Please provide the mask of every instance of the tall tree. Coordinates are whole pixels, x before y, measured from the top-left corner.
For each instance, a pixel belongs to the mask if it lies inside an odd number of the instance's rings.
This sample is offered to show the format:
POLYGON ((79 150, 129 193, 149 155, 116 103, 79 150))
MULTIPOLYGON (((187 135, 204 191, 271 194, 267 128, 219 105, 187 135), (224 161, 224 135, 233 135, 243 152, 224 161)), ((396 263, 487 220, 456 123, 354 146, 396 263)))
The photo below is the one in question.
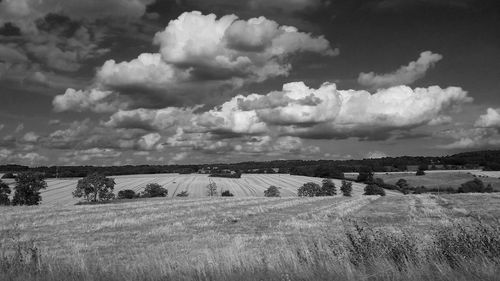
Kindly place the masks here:
POLYGON ((337 194, 335 185, 331 179, 323 179, 320 193, 321 196, 333 196, 337 194))
POLYGON ((215 182, 211 181, 207 187, 206 186, 207 190, 207 195, 211 197, 216 196, 217 196, 217 186, 215 182))
POLYGON ((114 198, 113 189, 114 191, 115 182, 113 178, 108 178, 101 174, 96 173, 92 173, 84 178, 79 180, 76 188, 74 192, 73 191, 73 196, 77 198, 84 198, 88 202, 97 202, 109 200, 114 198))
POLYGON ((13 205, 38 205, 42 199, 40 194, 40 190, 46 188, 47 186, 42 174, 29 172, 24 173, 19 173, 15 178, 16 183, 14 196, 12 202, 13 205))

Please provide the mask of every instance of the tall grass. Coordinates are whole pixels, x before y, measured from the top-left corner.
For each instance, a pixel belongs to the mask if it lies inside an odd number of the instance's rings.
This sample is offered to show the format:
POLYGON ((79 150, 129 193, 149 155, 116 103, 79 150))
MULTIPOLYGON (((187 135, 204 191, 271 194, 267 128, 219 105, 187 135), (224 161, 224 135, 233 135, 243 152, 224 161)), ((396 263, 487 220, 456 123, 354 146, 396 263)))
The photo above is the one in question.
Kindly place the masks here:
POLYGON ((142 261, 137 264, 127 264, 118 260, 102 260, 97 253, 77 254, 69 259, 62 260, 57 257, 40 254, 35 242, 23 239, 19 232, 11 231, 0 236, 0 280, 38 280, 42 281, 55 280, 155 280, 500 280, 500 230, 499 223, 467 220, 456 220, 446 225, 442 225, 423 236, 418 236, 411 228, 373 229, 366 224, 355 221, 339 221, 343 230, 339 233, 331 233, 325 230, 288 237, 282 237, 279 250, 270 252, 263 249, 254 252, 240 251, 237 244, 204 252, 196 259, 180 258, 176 264, 164 258, 161 253, 141 254, 142 261))

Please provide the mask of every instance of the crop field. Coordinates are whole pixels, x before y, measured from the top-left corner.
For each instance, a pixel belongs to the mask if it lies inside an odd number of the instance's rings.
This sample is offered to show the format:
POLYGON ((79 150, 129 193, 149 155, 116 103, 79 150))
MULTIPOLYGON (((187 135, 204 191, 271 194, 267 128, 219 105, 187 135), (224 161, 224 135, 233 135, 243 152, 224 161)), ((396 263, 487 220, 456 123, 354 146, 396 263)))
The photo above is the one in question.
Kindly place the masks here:
MULTIPOLYGON (((117 204, 67 206, 3 207, 0 213, 0 246, 9 241, 23 241, 34 244, 48 267, 47 280, 107 280, 366 280, 432 280, 439 274, 441 280, 495 280, 500 269, 498 264, 484 260, 459 271, 455 268, 438 264, 436 269, 416 267, 403 272, 388 262, 369 267, 359 267, 346 259, 352 248, 344 245, 350 241, 345 235, 354 220, 374 231, 382 231, 395 247, 418 247, 411 251, 425 252, 436 247, 432 233, 454 233, 454 223, 459 222, 463 225, 474 222, 477 215, 488 221, 493 221, 500 216, 500 194, 434 195, 416 195, 362 196, 358 190, 352 198, 342 196, 302 198, 295 197, 275 198, 198 198, 176 199, 155 198, 117 204), (402 231, 408 241, 400 245, 395 235, 402 231), (443 232, 439 227, 449 227, 443 232)), ((375 250, 376 261, 383 260, 384 250, 375 250)), ((427 261, 431 258, 421 257, 420 261, 427 261)), ((480 233, 473 228, 470 233, 480 233)), ((22 274, 17 280, 24 280, 22 274)))
MULTIPOLYGON (((243 174, 240 179, 209 177, 203 174, 153 174, 149 175, 131 175, 110 177, 115 178, 115 195, 119 190, 130 189, 138 192, 143 191, 145 186, 149 183, 158 183, 168 190, 168 197, 174 197, 179 193, 183 191, 187 191, 190 197, 198 198, 206 196, 206 186, 211 182, 216 182, 219 193, 223 190, 229 190, 236 197, 260 197, 264 196, 264 192, 269 186, 274 185, 281 188, 280 191, 282 197, 290 197, 297 196, 297 189, 306 182, 314 182, 320 184, 322 179, 318 178, 280 174, 243 174)), ((71 179, 46 179, 48 189, 41 190, 42 200, 41 205, 72 205, 78 202, 78 199, 73 198, 72 194, 77 184, 78 179, 73 178, 71 179)), ((353 183, 353 192, 357 194, 362 194, 364 185, 353 183)), ((333 180, 338 188, 341 184, 341 180, 333 180)), ((13 185, 13 180, 6 181, 13 185)))
MULTIPOLYGON (((416 187, 423 186, 429 188, 450 188, 458 189, 460 185, 477 177, 482 180, 485 185, 491 184, 495 191, 500 191, 500 172, 491 172, 475 170, 451 170, 447 171, 436 170, 432 171, 425 171, 426 174, 422 176, 416 176, 414 172, 399 172, 379 173, 375 173, 374 178, 382 178, 386 183, 395 184, 400 179, 406 179, 410 186, 416 187)), ((357 173, 349 173, 346 177, 353 179, 357 178, 357 173)))

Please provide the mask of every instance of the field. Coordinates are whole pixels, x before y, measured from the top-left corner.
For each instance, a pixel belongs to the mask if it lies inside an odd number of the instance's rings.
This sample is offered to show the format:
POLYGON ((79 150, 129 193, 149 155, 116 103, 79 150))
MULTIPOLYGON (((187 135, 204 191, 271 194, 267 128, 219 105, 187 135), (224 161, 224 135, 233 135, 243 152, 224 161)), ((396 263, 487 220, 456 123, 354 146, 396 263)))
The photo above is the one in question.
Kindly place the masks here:
MULTIPOLYGON (((211 180, 216 183, 219 191, 228 190, 237 197, 260 197, 264 196, 264 192, 269 186, 273 185, 280 187, 281 197, 297 196, 297 189, 306 182, 315 182, 320 184, 322 179, 318 178, 280 174, 243 174, 240 179, 209 177, 203 174, 153 174, 151 175, 135 175, 117 176, 113 177, 116 183, 115 192, 126 189, 131 189, 137 192, 143 191, 145 186, 149 183, 157 183, 161 185, 169 191, 169 197, 174 197, 179 193, 183 191, 187 191, 190 197, 198 198, 206 196, 206 187, 211 180)), ((42 205, 73 205, 79 201, 71 196, 76 186, 78 179, 46 179, 48 189, 41 190, 42 198, 42 205)), ((361 192, 364 185, 353 183, 355 192, 361 192)), ((339 187, 342 182, 338 180, 334 180, 335 184, 339 187)), ((13 180, 9 180, 10 183, 13 187, 13 180)))
MULTIPOLYGON (((414 172, 399 172, 379 173, 375 173, 374 178, 382 178, 386 183, 395 184, 400 179, 406 179, 410 186, 416 187, 423 186, 427 188, 439 188, 443 189, 451 187, 451 188, 456 189, 462 184, 475 178, 475 176, 482 180, 486 185, 490 183, 495 191, 500 191, 500 172, 491 172, 475 170, 451 170, 447 171, 436 170, 432 171, 426 171, 424 176, 416 176, 414 172)), ((351 179, 357 178, 357 173, 350 173, 345 176, 351 179)))
POLYGON ((324 280, 497 280, 500 272, 500 254, 494 251, 499 244, 499 228, 472 228, 479 215, 484 222, 494 222, 500 215, 500 194, 411 195, 361 196, 361 187, 356 186, 353 198, 344 196, 304 198, 293 197, 277 198, 202 198, 172 199, 158 198, 118 204, 67 206, 59 205, 32 207, 4 207, 0 213, 0 246, 0 257, 8 252, 9 241, 18 241, 11 249, 19 249, 19 243, 28 247, 28 252, 32 254, 33 242, 41 257, 35 261, 43 265, 44 273, 31 273, 24 268, 13 274, 6 274, 2 280, 26 280, 36 277, 40 280, 324 280), (493 259, 480 256, 476 263, 471 260, 446 262, 427 253, 446 244, 439 235, 463 235, 470 232, 472 238, 458 236, 453 249, 457 248, 457 243, 481 243, 486 249, 480 248, 481 253, 488 251, 496 253, 493 259), (490 246, 475 240, 479 234, 487 237, 490 246), (400 267, 411 259, 410 267, 402 271, 400 267), (394 259, 394 251, 405 253, 404 257, 397 255, 394 259))

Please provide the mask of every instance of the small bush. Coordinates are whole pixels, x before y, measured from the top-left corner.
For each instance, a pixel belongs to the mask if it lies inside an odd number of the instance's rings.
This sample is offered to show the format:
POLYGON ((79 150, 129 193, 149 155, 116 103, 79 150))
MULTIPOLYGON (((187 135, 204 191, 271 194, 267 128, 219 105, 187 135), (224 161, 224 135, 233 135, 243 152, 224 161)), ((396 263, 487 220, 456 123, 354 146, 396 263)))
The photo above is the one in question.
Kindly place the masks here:
POLYGON ((142 195, 142 197, 166 197, 168 194, 168 190, 164 188, 160 185, 156 183, 151 183, 147 185, 142 195))
POLYGON ((122 190, 118 192, 118 199, 131 199, 139 197, 134 190, 126 189, 128 190, 122 190))
POLYGON ((352 182, 344 180, 343 179, 340 189, 343 194, 343 196, 347 196, 350 197, 352 192, 352 182))
POLYGON ((187 191, 183 191, 179 193, 175 196, 180 197, 188 197, 189 195, 189 193, 187 191))
POLYGON ((385 190, 379 186, 375 184, 369 184, 365 187, 364 191, 364 195, 378 195, 385 196, 385 190))
POLYGON ((466 182, 459 187, 457 191, 459 193, 473 193, 471 192, 480 193, 488 193, 493 192, 493 189, 490 183, 486 187, 483 182, 480 179, 476 178, 474 180, 466 182))
POLYGON ((267 190, 264 191, 264 196, 267 197, 280 197, 280 194, 279 187, 274 186, 270 186, 267 190))
POLYGON ((309 182, 307 183, 306 183, 298 189, 298 196, 301 197, 310 197, 319 196, 317 195, 321 193, 321 187, 317 184, 313 182, 309 182))
POLYGON ((231 197, 235 196, 228 190, 226 190, 222 192, 221 195, 223 197, 231 197))

